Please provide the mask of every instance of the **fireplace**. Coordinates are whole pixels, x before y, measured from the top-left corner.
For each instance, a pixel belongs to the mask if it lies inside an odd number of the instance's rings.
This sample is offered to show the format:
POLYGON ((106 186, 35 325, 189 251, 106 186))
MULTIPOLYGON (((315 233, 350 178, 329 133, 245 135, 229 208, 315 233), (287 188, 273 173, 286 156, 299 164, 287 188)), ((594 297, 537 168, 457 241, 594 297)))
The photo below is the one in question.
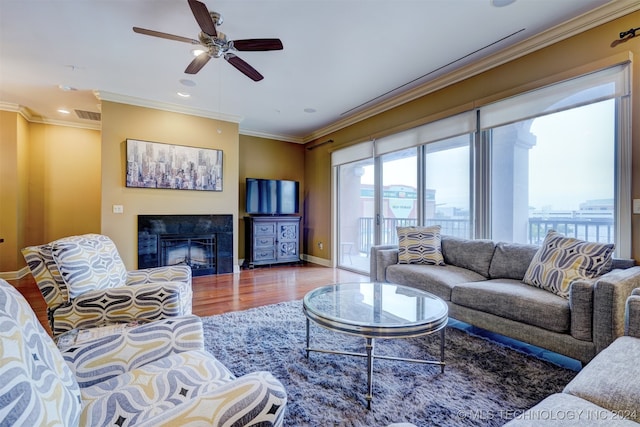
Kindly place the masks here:
POLYGON ((145 268, 176 265, 187 265, 191 267, 193 276, 227 273, 233 272, 233 224, 232 215, 138 215, 138 268, 145 268))

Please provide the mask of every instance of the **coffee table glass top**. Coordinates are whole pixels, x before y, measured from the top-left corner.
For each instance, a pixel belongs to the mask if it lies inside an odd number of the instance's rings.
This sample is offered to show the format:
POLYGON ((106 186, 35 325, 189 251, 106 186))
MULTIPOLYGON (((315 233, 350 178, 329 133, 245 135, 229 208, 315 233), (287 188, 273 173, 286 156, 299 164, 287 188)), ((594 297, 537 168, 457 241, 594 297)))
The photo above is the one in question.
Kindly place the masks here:
POLYGON ((446 302, 432 294, 405 286, 386 283, 342 283, 318 288, 308 293, 303 300, 303 308, 306 316, 315 322, 330 329, 372 338, 391 338, 415 336, 432 333, 445 327, 448 319, 448 308, 446 302))

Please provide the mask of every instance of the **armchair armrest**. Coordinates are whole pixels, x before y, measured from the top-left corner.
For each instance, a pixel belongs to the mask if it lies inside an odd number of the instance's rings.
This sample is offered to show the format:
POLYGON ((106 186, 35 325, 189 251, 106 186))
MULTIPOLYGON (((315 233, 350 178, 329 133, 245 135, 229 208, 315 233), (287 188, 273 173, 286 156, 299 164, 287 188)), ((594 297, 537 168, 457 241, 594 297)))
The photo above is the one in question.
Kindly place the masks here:
POLYGON ((626 301, 634 289, 640 287, 640 266, 614 270, 600 277, 596 282, 594 290, 594 319, 593 323, 594 333, 594 342, 596 346, 596 352, 600 352, 618 337, 624 335, 626 301))
POLYGON ((191 268, 185 265, 180 265, 176 266, 168 266, 143 269, 128 271, 127 276, 126 285, 137 285, 146 283, 161 282, 183 282, 191 284, 192 275, 191 268))
POLYGON ((129 286, 125 286, 103 290, 96 290, 87 292, 77 297, 70 302, 55 309, 52 314, 52 330, 55 335, 79 327, 92 327, 107 322, 127 322, 133 320, 154 320, 192 314, 192 292, 190 283, 178 282, 159 282, 129 286))
POLYGON ((228 424, 241 425, 282 426, 287 399, 286 391, 283 385, 269 372, 261 371, 247 374, 171 409, 163 411, 160 415, 144 421, 136 425, 154 427, 158 425, 178 425, 203 424, 215 426, 228 424))
POLYGON ((398 263, 398 245, 379 245, 377 246, 372 246, 370 253, 370 279, 374 282, 386 282, 386 267, 390 265, 398 263))
POLYGON ((126 329, 122 333, 112 334, 61 350, 64 359, 74 373, 81 388, 96 384, 172 354, 192 350, 204 350, 202 323, 198 316, 185 316, 176 318, 157 321, 126 329))
POLYGON ((632 291, 632 295, 627 299, 626 305, 625 328, 625 335, 640 338, 640 288, 637 288, 632 291))

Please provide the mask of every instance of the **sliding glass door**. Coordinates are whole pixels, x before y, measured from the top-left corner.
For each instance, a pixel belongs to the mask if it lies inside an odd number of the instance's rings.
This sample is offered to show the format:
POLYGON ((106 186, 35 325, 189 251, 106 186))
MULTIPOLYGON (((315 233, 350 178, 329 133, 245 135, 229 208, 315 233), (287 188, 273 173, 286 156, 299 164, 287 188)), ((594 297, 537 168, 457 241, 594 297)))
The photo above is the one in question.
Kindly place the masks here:
POLYGON ((365 273, 369 272, 369 259, 366 252, 374 242, 376 213, 374 191, 374 163, 372 158, 342 164, 337 167, 337 237, 336 242, 337 258, 336 262, 338 266, 365 273))

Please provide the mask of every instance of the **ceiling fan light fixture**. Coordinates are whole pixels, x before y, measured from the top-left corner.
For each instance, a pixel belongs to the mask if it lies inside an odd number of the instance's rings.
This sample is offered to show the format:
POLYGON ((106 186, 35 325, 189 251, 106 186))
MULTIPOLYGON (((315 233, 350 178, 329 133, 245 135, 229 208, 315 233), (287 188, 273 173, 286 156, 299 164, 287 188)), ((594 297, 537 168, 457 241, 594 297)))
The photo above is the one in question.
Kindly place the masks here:
POLYGON ((206 52, 207 51, 203 48, 195 48, 191 50, 191 52, 194 57, 196 57, 206 52))

